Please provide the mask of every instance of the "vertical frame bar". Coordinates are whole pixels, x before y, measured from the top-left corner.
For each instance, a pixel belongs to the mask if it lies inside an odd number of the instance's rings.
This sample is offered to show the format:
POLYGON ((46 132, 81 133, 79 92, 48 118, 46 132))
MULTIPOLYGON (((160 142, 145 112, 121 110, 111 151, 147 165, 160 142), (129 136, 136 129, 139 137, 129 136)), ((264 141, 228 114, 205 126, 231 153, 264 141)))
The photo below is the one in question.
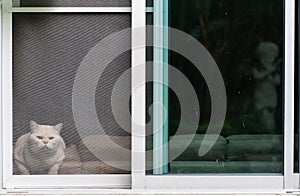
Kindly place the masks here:
MULTIPOLYGON (((155 81, 153 84, 153 105, 154 103, 153 112, 153 174, 163 174, 163 167, 162 167, 164 159, 163 156, 164 156, 162 147, 164 142, 163 137, 164 139, 163 128, 163 121, 164 117, 162 108, 164 100, 163 84, 157 81, 164 82, 164 70, 162 65, 163 61, 163 49, 158 47, 158 46, 162 45, 163 41, 163 33, 159 31, 154 30, 154 37, 153 42, 154 40, 153 63, 153 80, 155 81)), ((154 26, 163 26, 163 0, 154 0, 154 26)))
MULTIPOLYGON (((2 61, 3 43, 2 30, 3 30, 2 25, 3 27, 2 15, 3 11, 2 10, 2 0, 0 0, 0 75, 2 76, 3 63, 2 61)), ((3 154, 3 148, 2 137, 3 139, 2 130, 2 118, 3 114, 2 99, 3 94, 2 93, 2 81, 0 78, 0 135, 1 139, 0 140, 0 153, 3 154)), ((3 166, 2 161, 3 163, 3 157, 1 157, 0 160, 0 176, 2 176, 3 176, 3 166)), ((0 184, 1 188, 3 187, 2 178, 2 177, 0 179, 0 184)))
MULTIPOLYGON (((168 173, 168 149, 167 145, 163 145, 168 143, 168 102, 169 102, 168 97, 168 70, 168 34, 167 30, 161 31, 154 30, 154 48, 153 55, 154 53, 153 74, 154 83, 153 86, 153 103, 155 103, 153 109, 153 170, 153 174, 159 174, 168 173), (163 46, 165 48, 160 48, 159 46, 163 46), (164 107, 164 110, 161 108, 164 107)), ((154 0, 154 26, 168 26, 168 0, 154 0)))
MULTIPOLYGON (((168 145, 165 145, 168 143, 169 131, 169 95, 168 86, 165 85, 169 83, 169 79, 168 66, 169 62, 168 49, 168 45, 169 41, 168 40, 169 36, 168 35, 168 31, 165 29, 163 33, 163 47, 164 45, 163 54, 163 61, 164 65, 163 70, 163 76, 164 84, 165 84, 163 88, 163 104, 165 108, 167 113, 165 117, 165 121, 163 125, 163 142, 164 146, 163 151, 163 162, 164 164, 163 169, 163 173, 168 173, 169 171, 167 163, 169 162, 168 154, 169 155, 168 149, 168 145)), ((165 27, 169 27, 168 14, 169 5, 168 0, 163 0, 163 26, 165 27)))
POLYGON ((3 25, 3 32, 2 37, 3 45, 5 49, 2 54, 3 59, 2 62, 2 93, 2 112, 5 112, 5 115, 2 114, 2 122, 1 126, 2 136, 2 150, 3 156, 7 160, 2 160, 3 168, 2 167, 3 177, 3 187, 5 187, 5 183, 12 175, 12 130, 12 71, 12 13, 8 11, 11 10, 12 5, 10 0, 3 0, 3 11, 2 15, 3 25), (4 149, 5 145, 7 147, 4 149))
POLYGON ((140 125, 145 125, 146 121, 146 85, 139 86, 139 82, 142 81, 145 85, 146 77, 146 69, 145 65, 146 57, 146 47, 145 49, 146 41, 146 33, 145 29, 146 21, 146 0, 132 0, 132 87, 132 143, 132 162, 131 160, 132 168, 132 189, 145 189, 146 163, 145 149, 146 145, 145 139, 146 131, 145 126, 137 126, 140 125), (138 74, 134 69, 139 65, 138 74), (145 46, 141 48, 136 48, 140 46, 145 46))
POLYGON ((294 53, 295 49, 294 45, 295 41, 295 1, 289 0, 285 0, 285 9, 284 14, 285 20, 285 50, 284 48, 285 53, 284 55, 285 59, 284 63, 285 67, 284 80, 284 106, 285 104, 284 111, 284 188, 286 189, 293 188, 293 178, 294 158, 293 160, 294 152, 294 89, 295 91, 294 84, 294 73, 295 75, 294 66, 294 53))

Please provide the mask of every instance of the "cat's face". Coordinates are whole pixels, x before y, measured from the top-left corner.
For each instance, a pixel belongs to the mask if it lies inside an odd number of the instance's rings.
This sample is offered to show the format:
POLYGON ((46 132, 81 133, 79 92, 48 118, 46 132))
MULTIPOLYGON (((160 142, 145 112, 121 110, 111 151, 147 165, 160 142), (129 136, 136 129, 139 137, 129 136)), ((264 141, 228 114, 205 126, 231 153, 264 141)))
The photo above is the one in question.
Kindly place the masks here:
POLYGON ((41 148, 50 149, 57 149, 62 140, 60 136, 60 132, 63 127, 63 124, 61 123, 55 126, 44 125, 40 125, 33 121, 30 121, 31 136, 30 137, 31 144, 36 148, 41 149, 41 148))

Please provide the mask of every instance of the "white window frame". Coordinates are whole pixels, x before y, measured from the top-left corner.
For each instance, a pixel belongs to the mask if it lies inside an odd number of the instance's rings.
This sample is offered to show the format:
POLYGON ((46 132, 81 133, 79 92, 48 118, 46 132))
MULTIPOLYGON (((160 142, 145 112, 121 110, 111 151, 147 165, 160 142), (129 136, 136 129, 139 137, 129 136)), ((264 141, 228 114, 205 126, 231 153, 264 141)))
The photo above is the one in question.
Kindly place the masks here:
POLYGON ((249 189, 264 190, 268 189, 272 190, 293 189, 299 189, 299 180, 296 173, 294 174, 294 120, 294 49, 295 38, 294 40, 295 24, 295 2, 291 0, 286 0, 284 4, 284 22, 285 26, 284 28, 285 42, 284 49, 285 47, 284 56, 285 61, 284 78, 284 154, 283 162, 284 162, 283 174, 247 174, 243 173, 239 174, 207 175, 196 174, 186 175, 185 174, 181 175, 145 175, 142 182, 146 181, 146 189, 199 189, 203 190, 207 189, 214 190, 228 190, 232 189, 239 190, 245 190, 249 189))
MULTIPOLYGON (((50 176, 46 175, 32 176, 13 176, 12 173, 12 12, 64 12, 95 12, 99 13, 106 12, 132 12, 132 27, 145 27, 145 1, 139 0, 132 0, 132 7, 128 8, 88 8, 84 7, 80 8, 12 8, 11 0, 3 0, 2 11, 0 15, 1 27, 4 27, 0 34, 2 43, 0 50, 0 58, 2 57, 0 88, 0 119, 1 135, 0 146, 2 155, 0 163, 0 177, 0 183, 3 189, 36 189, 49 188, 70 189, 75 188, 129 188, 142 191, 146 189, 156 190, 177 189, 193 191, 210 192, 218 192, 222 190, 226 192, 230 192, 253 190, 257 192, 285 192, 282 190, 291 190, 299 188, 299 174, 295 174, 293 170, 294 166, 294 87, 294 62, 295 2, 291 0, 285 0, 285 51, 284 55, 285 63, 284 106, 284 175, 251 175, 253 174, 230 175, 146 175, 145 149, 146 137, 134 137, 135 133, 139 135, 146 132, 132 124, 132 175, 66 175, 50 176), (134 152, 144 152, 144 156, 139 153, 134 152)), ((133 91, 140 80, 145 81, 145 67, 137 74, 132 75, 132 118, 141 124, 145 124, 145 87, 139 87, 139 91, 133 91)), ((137 50, 132 50, 132 67, 141 64, 145 65, 145 47, 137 50)), ((145 32, 138 32, 132 31, 132 48, 138 47, 145 44, 145 32)))
MULTIPOLYGON (((12 7, 12 0, 3 0, 3 13, 2 11, 3 21, 2 25, 3 29, 2 44, 5 49, 2 52, 3 56, 2 60, 1 79, 2 84, 1 95, 2 101, 1 116, 2 114, 1 122, 2 138, 1 149, 3 157, 1 159, 2 166, 1 169, 2 173, 1 177, 2 183, 2 188, 7 189, 20 189, 43 188, 92 188, 111 188, 120 189, 125 188, 127 189, 131 187, 131 174, 114 174, 92 175, 13 175, 12 167, 13 159, 12 155, 13 151, 12 146, 12 121, 13 117, 12 112, 12 64, 12 14, 15 13, 91 13, 131 13, 131 7, 54 7, 12 7)), ((137 23, 133 21, 132 24, 137 23)))

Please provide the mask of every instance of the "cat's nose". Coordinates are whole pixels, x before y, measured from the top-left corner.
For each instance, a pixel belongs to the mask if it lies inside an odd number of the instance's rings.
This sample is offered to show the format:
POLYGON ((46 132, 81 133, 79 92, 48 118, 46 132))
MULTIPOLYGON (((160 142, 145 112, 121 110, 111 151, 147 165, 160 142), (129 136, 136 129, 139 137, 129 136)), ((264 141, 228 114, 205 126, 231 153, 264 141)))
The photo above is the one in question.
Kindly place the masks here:
POLYGON ((43 143, 46 144, 49 142, 46 140, 44 140, 43 143))

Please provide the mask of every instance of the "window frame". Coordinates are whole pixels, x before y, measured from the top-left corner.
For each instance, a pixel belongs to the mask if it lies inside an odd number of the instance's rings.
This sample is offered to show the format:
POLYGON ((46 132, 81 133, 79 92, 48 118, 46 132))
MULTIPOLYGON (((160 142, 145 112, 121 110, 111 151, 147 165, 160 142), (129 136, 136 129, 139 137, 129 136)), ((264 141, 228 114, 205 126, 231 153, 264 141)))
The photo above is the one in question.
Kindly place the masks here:
POLYGON ((12 88, 13 79, 12 74, 12 69, 13 65, 12 61, 13 47, 12 48, 13 39, 12 24, 13 26, 12 17, 13 13, 53 13, 51 14, 60 13, 94 13, 98 14, 105 13, 132 13, 132 7, 12 7, 12 0, 4 0, 2 5, 3 9, 1 10, 3 33, 1 46, 6 49, 2 51, 2 65, 1 74, 2 78, 1 93, 2 102, 1 107, 1 129, 10 131, 2 131, 1 146, 3 157, 1 157, 2 189, 15 189, 13 188, 22 189, 60 188, 87 188, 91 187, 96 188, 106 188, 127 189, 131 187, 131 174, 115 174, 93 175, 13 175, 12 167, 13 160, 12 153, 13 155, 12 140, 12 121, 13 117, 12 102, 13 99, 12 88))
MULTIPOLYGON (((244 191, 249 190, 256 190, 256 192, 283 192, 284 189, 299 189, 299 174, 294 173, 294 119, 294 80, 295 18, 295 2, 291 1, 285 0, 284 7, 285 26, 284 31, 285 41, 284 58, 285 68, 284 77, 285 79, 284 88, 284 175, 254 175, 250 174, 232 175, 202 175, 198 174, 192 175, 146 175, 145 148, 146 142, 145 137, 135 137, 134 134, 146 133, 132 123, 132 175, 100 175, 101 179, 96 176, 72 175, 46 176, 48 175, 34 176, 11 176, 12 172, 12 132, 6 130, 12 130, 12 12, 52 12, 56 13, 63 12, 132 12, 132 27, 146 28, 145 14, 152 9, 146 9, 145 1, 137 0, 132 0, 132 8, 81 8, 77 7, 67 8, 52 8, 48 7, 42 8, 12 8, 12 4, 10 0, 0 0, 1 8, 0 20, 1 22, 0 30, 1 41, 0 58, 2 57, 1 63, 0 98, 0 116, 1 134, 0 147, 2 154, 0 165, 0 175, 4 178, 0 178, 1 190, 20 189, 63 188, 67 188, 71 189, 76 188, 82 189, 91 187, 96 188, 114 188, 118 189, 131 187, 132 190, 139 190, 152 189, 159 190, 170 189, 176 192, 189 189, 188 193, 194 191, 208 192, 240 190, 244 191), (47 184, 55 183, 50 186, 40 183, 44 178, 50 179, 47 184), (67 185, 66 181, 72 182, 67 185)), ((132 31, 132 67, 140 64, 145 65, 145 60, 145 48, 133 49, 139 46, 145 46, 145 31, 132 31)), ((132 117, 138 122, 145 125, 145 87, 143 87, 137 92, 132 91, 133 95, 132 100, 132 117)), ((134 89, 139 81, 146 81, 145 76, 145 66, 140 72, 140 74, 132 74, 132 89, 134 89)))
POLYGON ((295 41, 294 37, 295 29, 295 2, 286 0, 283 5, 284 11, 284 38, 285 42, 284 47, 284 61, 285 65, 284 70, 284 135, 284 155, 283 164, 284 162, 283 174, 248 174, 244 173, 240 174, 224 174, 220 175, 212 174, 188 174, 179 175, 175 174, 153 175, 145 175, 146 189, 216 189, 220 190, 239 189, 261 189, 259 190, 272 189, 276 190, 285 189, 291 189, 298 188, 299 184, 299 179, 293 170, 294 166, 294 121, 294 68, 294 57, 295 41))

